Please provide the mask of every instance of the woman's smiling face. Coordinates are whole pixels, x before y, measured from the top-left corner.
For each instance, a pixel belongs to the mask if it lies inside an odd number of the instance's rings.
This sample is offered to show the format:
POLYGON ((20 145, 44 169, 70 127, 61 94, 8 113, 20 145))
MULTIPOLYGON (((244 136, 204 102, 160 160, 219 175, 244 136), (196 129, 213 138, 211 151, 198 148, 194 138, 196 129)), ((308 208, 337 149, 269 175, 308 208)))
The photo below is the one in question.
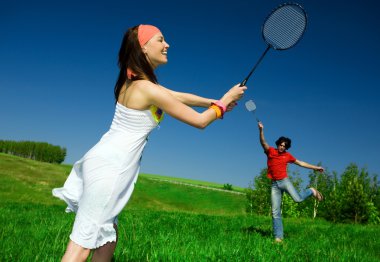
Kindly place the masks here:
POLYGON ((167 57, 167 51, 169 47, 169 44, 165 41, 164 37, 161 32, 158 32, 146 43, 142 49, 146 56, 148 60, 151 64, 154 69, 158 67, 158 66, 162 64, 166 64, 168 60, 167 57))

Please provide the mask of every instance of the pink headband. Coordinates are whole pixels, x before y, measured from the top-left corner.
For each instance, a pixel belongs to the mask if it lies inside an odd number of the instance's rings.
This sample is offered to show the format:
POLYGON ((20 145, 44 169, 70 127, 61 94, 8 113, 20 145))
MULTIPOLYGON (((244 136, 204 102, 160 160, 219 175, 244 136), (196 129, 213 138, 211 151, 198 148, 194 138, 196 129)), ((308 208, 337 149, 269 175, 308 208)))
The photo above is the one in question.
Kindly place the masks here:
POLYGON ((160 31, 157 27, 150 25, 139 25, 138 30, 138 39, 141 47, 142 47, 156 34, 160 32, 160 31))
MULTIPOLYGON (((160 31, 157 27, 150 25, 142 25, 142 24, 138 26, 138 40, 140 44, 141 48, 156 34, 160 32, 160 31)), ((127 68, 127 75, 128 79, 132 79, 133 76, 137 76, 136 75, 130 68, 127 68)))

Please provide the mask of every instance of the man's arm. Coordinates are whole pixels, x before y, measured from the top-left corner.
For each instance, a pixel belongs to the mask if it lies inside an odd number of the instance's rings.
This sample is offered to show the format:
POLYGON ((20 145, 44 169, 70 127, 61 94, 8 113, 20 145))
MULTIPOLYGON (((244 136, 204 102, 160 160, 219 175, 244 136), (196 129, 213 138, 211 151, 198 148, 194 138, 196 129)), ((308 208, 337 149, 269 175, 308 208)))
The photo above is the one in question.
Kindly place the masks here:
POLYGON ((268 151, 270 146, 268 144, 265 139, 263 130, 264 128, 263 124, 260 121, 258 124, 260 135, 260 142, 265 152, 267 152, 268 151))
POLYGON ((311 169, 321 172, 325 171, 324 170, 324 168, 320 166, 318 166, 312 165, 303 161, 297 160, 293 163, 295 164, 305 168, 311 169))

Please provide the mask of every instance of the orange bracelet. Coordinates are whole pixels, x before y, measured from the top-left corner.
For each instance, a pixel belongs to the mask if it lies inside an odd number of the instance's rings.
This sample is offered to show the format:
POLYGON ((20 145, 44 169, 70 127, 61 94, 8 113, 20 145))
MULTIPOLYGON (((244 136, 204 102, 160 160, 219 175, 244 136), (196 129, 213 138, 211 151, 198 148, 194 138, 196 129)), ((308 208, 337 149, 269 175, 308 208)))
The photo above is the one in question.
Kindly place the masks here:
POLYGON ((209 108, 213 109, 216 113, 216 118, 222 118, 223 114, 222 116, 222 111, 218 106, 213 104, 213 106, 212 104, 209 108))
POLYGON ((222 120, 225 112, 225 111, 224 107, 221 107, 223 106, 217 103, 213 103, 210 105, 216 106, 220 109, 221 113, 221 118, 222 120))
POLYGON ((215 106, 219 107, 219 108, 221 111, 221 117, 220 117, 222 120, 225 112, 223 108, 223 106, 222 108, 219 104, 215 104, 215 106))

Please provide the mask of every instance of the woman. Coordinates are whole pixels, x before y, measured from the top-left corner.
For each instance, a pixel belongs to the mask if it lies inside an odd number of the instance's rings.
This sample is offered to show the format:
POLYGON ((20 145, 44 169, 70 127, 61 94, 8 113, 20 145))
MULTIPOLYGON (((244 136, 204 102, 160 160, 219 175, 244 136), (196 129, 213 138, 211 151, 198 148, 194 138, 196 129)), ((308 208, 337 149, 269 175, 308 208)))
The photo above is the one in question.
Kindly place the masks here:
POLYGON ((282 242, 284 237, 282 218, 281 214, 282 198, 283 193, 286 192, 290 195, 295 202, 301 202, 313 195, 319 202, 323 200, 322 194, 314 188, 310 187, 300 194, 295 189, 287 174, 287 163, 293 163, 302 167, 322 172, 324 171, 324 167, 313 165, 297 159, 288 152, 287 151, 291 146, 291 139, 282 136, 275 142, 277 149, 268 145, 265 139, 263 130, 264 128, 263 124, 259 121, 258 126, 260 134, 260 142, 267 157, 267 161, 268 171, 267 176, 272 180, 271 193, 272 217, 274 238, 275 236, 275 242, 282 242))
POLYGON ((110 129, 93 148, 88 151, 82 159, 75 163, 73 168, 63 187, 53 190, 53 195, 65 201, 68 205, 66 212, 76 212, 75 221, 68 245, 62 261, 85 261, 93 249, 93 261, 110 261, 115 250, 117 239, 117 217, 127 203, 132 193, 139 172, 141 156, 150 131, 155 128, 162 119, 164 112, 179 120, 197 128, 203 129, 218 118, 222 118, 225 112, 231 110, 244 93, 246 87, 234 86, 218 101, 189 94, 172 91, 158 84, 154 71, 158 66, 167 63, 167 53, 169 46, 158 28, 150 25, 140 25, 129 29, 124 36, 119 53, 119 63, 120 73, 114 89, 116 103, 115 114, 110 129), (189 106, 197 106, 206 108, 201 114, 189 106))

